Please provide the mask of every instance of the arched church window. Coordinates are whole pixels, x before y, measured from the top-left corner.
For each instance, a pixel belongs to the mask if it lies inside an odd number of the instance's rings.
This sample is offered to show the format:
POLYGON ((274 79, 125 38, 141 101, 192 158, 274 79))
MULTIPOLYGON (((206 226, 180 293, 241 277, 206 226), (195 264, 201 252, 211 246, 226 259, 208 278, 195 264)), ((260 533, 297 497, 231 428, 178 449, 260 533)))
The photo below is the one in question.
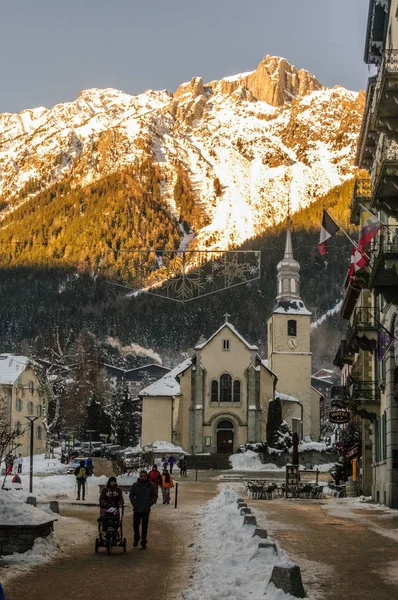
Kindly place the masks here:
POLYGON ((291 290, 292 292, 296 292, 297 291, 296 288, 296 281, 295 279, 291 279, 291 290))
POLYGON ((296 336, 297 334, 297 321, 295 320, 288 320, 288 326, 287 330, 288 336, 296 336))
POLYGON ((235 380, 233 384, 233 402, 235 402, 239 403, 241 400, 241 384, 239 380, 235 380))
POLYGON ((218 403, 218 382, 217 380, 213 380, 211 383, 211 402, 216 403, 218 403))
POLYGON ((217 429, 234 429, 233 424, 231 421, 227 420, 221 420, 217 425, 217 429))
POLYGON ((288 292, 289 290, 289 279, 283 279, 283 292, 288 292))
POLYGON ((232 377, 228 374, 223 374, 220 378, 220 402, 232 402, 232 377))

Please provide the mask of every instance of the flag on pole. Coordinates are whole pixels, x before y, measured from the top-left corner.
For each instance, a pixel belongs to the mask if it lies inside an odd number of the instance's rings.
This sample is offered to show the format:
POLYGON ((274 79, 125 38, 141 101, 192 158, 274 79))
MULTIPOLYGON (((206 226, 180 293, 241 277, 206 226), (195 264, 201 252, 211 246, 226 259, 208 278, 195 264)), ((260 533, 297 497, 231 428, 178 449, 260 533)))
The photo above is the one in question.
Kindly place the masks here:
POLYGON ((375 237, 382 225, 382 224, 376 216, 367 209, 362 206, 360 208, 360 230, 358 244, 359 248, 362 249, 375 237))
POLYGON ((327 240, 329 239, 339 231, 339 227, 332 218, 326 210, 324 209, 321 229, 320 234, 320 239, 318 244, 318 248, 321 255, 327 255, 327 240))
POLYGON ((351 282, 358 270, 365 267, 369 263, 369 259, 362 251, 362 250, 357 247, 353 246, 352 248, 351 261, 349 271, 349 278, 351 282))
POLYGON ((376 320, 378 325, 377 348, 377 358, 380 363, 384 358, 391 346, 395 338, 380 322, 376 320))

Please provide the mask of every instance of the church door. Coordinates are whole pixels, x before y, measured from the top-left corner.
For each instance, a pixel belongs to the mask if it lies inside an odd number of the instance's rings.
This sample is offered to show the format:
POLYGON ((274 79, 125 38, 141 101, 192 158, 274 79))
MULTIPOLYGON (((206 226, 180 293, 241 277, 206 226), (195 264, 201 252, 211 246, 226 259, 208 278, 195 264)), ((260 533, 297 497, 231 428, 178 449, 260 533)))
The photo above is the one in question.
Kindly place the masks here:
POLYGON ((217 427, 217 453, 229 454, 233 454, 234 450, 234 431, 233 424, 229 421, 221 421, 217 427))

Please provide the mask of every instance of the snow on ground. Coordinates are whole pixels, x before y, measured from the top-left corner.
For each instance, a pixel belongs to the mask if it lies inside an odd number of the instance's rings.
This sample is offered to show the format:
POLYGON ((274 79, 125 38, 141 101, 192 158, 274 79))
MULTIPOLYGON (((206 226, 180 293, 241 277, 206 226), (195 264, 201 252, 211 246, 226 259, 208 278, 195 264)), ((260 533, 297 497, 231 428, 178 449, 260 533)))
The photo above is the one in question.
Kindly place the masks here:
POLYGON ((31 550, 24 553, 15 553, 11 555, 6 555, 2 557, 2 562, 9 564, 27 564, 36 565, 44 563, 54 558, 59 549, 59 544, 54 533, 51 533, 47 538, 37 538, 31 550))
POLYGON ((223 490, 203 508, 200 517, 200 527, 194 551, 195 575, 191 587, 182 594, 181 600, 218 600, 222 598, 233 600, 292 600, 293 596, 287 594, 270 586, 265 593, 274 565, 289 562, 285 552, 278 547, 278 557, 270 550, 258 549, 259 537, 253 538, 254 526, 242 526, 243 519, 238 510, 236 502, 238 495, 236 491, 228 487, 223 490))
POLYGON ((161 452, 179 454, 188 454, 182 448, 173 444, 169 442, 163 441, 155 441, 155 442, 146 447, 145 446, 146 450, 151 450, 154 452, 161 452))
MULTIPOLYGON (((248 449, 245 453, 235 454, 229 457, 230 462, 232 466, 232 470, 239 471, 272 471, 270 470, 285 472, 285 466, 278 467, 275 463, 262 463, 259 454, 248 449)), ((324 463, 326 464, 313 465, 314 470, 318 469, 321 472, 328 472, 336 463, 324 463)), ((301 464, 300 466, 300 470, 305 470, 305 465, 301 464)))

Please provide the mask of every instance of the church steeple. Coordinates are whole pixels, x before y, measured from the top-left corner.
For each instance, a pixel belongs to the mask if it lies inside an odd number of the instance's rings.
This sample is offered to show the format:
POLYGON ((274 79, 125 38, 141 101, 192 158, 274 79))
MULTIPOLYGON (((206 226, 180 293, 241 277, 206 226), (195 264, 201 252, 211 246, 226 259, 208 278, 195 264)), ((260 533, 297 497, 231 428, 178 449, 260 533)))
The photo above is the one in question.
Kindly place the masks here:
POLYGON ((284 257, 277 266, 277 301, 285 301, 300 300, 300 264, 294 259, 293 254, 292 242, 290 224, 290 218, 288 218, 284 257))

